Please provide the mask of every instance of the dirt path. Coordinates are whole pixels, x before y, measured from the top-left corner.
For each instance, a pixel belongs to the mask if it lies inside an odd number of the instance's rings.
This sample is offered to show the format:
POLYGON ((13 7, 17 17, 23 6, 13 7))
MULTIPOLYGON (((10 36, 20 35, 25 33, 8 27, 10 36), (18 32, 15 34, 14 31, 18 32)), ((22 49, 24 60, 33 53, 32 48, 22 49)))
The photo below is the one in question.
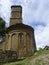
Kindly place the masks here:
POLYGON ((31 61, 31 65, 49 65, 49 54, 45 55, 47 54, 43 54, 35 58, 31 61))

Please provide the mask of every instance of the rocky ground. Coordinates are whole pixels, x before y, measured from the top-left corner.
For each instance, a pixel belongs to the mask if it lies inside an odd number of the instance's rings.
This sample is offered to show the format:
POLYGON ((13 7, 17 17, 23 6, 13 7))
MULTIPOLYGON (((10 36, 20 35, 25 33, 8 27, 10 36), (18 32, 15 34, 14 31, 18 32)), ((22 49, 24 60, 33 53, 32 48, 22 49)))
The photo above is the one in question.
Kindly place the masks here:
POLYGON ((30 65, 49 65, 49 54, 43 54, 33 59, 30 63, 30 65))

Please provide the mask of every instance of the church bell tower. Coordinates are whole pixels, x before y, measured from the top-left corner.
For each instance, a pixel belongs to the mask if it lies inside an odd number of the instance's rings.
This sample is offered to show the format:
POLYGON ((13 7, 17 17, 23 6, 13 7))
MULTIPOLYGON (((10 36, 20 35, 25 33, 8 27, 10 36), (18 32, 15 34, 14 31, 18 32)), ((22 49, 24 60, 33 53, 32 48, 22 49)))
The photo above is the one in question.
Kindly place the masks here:
POLYGON ((11 15, 10 22, 10 26, 16 24, 22 23, 22 7, 20 6, 12 6, 11 9, 11 15))

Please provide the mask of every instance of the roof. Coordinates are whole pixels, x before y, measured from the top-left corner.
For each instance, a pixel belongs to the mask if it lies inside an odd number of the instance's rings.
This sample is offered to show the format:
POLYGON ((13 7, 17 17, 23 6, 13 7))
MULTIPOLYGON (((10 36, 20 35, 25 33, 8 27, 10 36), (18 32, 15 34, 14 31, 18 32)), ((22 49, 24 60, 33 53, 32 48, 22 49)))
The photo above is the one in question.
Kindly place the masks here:
POLYGON ((15 5, 11 6, 11 8, 16 7, 21 7, 22 9, 22 6, 20 5, 15 5))
POLYGON ((11 30, 16 30, 23 29, 21 30, 25 29, 33 31, 35 30, 30 26, 20 23, 18 24, 16 24, 11 26, 7 28, 6 32, 13 31, 11 30))

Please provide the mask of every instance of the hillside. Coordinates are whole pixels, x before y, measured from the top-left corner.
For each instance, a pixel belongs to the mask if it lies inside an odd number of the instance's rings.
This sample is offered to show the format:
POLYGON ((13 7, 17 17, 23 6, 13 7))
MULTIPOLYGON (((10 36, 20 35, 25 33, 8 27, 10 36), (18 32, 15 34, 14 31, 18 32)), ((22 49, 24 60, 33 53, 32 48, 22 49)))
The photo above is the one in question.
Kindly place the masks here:
POLYGON ((5 64, 3 65, 49 65, 49 50, 40 50, 38 51, 32 56, 20 61, 9 63, 8 62, 5 64))

